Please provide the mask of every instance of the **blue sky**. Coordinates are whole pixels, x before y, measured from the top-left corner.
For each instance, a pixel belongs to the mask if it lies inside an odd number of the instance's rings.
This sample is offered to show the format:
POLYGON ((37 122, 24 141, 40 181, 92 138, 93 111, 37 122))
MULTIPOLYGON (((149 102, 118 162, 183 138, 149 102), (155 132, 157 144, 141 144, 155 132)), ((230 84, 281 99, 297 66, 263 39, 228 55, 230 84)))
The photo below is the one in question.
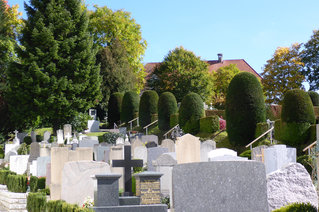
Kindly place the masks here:
MULTIPOLYGON (((114 10, 123 9, 131 13, 131 15, 141 27, 143 38, 147 41, 148 45, 144 58, 144 62, 160 62, 168 53, 168 51, 180 46, 192 51, 203 59, 208 60, 217 59, 217 53, 223 53, 225 59, 245 59, 257 72, 261 73, 263 67, 267 60, 271 58, 276 48, 280 46, 289 46, 294 42, 303 43, 307 42, 315 29, 319 29, 319 0, 313 0, 302 1, 292 0, 262 0, 258 1, 254 0, 199 0, 195 1, 185 0, 162 0, 158 1, 146 0, 85 0, 90 7, 94 4, 101 6, 107 6, 114 10)), ((9 5, 20 4, 20 10, 25 17, 22 0, 9 0, 9 5)))

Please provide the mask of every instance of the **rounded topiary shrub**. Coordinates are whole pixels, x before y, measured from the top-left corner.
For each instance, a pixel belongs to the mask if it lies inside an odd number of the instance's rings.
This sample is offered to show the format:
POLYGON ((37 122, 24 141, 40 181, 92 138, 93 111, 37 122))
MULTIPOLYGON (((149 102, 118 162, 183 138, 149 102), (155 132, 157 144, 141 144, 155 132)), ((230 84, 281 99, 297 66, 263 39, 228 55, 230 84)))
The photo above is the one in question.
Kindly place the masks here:
POLYGON ((125 93, 123 98, 121 110, 121 121, 123 122, 127 122, 137 117, 136 115, 138 114, 139 106, 139 95, 133 91, 129 91, 125 93))
POLYGON ((174 95, 170 92, 165 92, 160 95, 158 103, 158 126, 161 131, 166 131, 170 129, 170 117, 172 114, 176 114, 178 110, 177 105, 176 99, 174 95))
POLYGON ((173 114, 171 114, 170 117, 170 128, 172 128, 176 126, 179 122, 179 114, 177 113, 173 114))
POLYGON ((144 91, 141 97, 139 107, 139 118, 140 126, 143 127, 144 127, 152 122, 152 116, 157 113, 158 98, 159 99, 157 92, 156 94, 156 91, 150 90, 146 90, 148 91, 144 91))
POLYGON ((307 122, 313 124, 315 123, 315 117, 312 102, 309 95, 304 91, 299 89, 292 89, 294 90, 290 90, 285 93, 282 105, 282 111, 281 118, 283 122, 292 122, 303 123, 307 122))
POLYGON ((317 92, 313 91, 308 91, 308 93, 311 99, 313 106, 319 106, 319 94, 317 92))
POLYGON ((305 91, 297 89, 293 89, 285 93, 282 105, 282 110, 280 130, 280 137, 281 141, 288 145, 292 146, 297 148, 308 141, 310 134, 309 130, 311 125, 315 123, 315 117, 312 103, 309 95, 305 91))
POLYGON ((204 113, 203 102, 201 98, 198 94, 191 92, 184 97, 181 103, 179 111, 179 124, 182 129, 183 129, 184 133, 190 133, 194 135, 198 133, 200 129, 200 118, 204 117, 204 113))
POLYGON ((227 125, 226 129, 230 143, 237 146, 245 145, 254 140, 257 123, 261 122, 265 122, 266 116, 265 104, 264 100, 263 93, 260 83, 256 77, 252 74, 247 72, 241 72, 234 77, 231 81, 228 88, 226 99, 226 117, 227 125))
POLYGON ((114 123, 119 124, 121 111, 122 102, 124 94, 119 92, 118 92, 111 94, 108 104, 108 117, 109 127, 112 128, 113 128, 114 123))
POLYGON ((200 119, 200 132, 210 133, 214 133, 219 130, 220 127, 219 122, 219 117, 217 115, 213 115, 213 116, 204 117, 200 119))

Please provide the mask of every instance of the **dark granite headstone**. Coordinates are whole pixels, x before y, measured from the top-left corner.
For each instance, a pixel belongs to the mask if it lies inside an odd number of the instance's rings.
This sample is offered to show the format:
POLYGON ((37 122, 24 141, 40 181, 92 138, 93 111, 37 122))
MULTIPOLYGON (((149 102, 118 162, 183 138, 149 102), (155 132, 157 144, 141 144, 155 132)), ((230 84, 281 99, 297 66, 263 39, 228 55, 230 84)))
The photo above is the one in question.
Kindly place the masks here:
POLYGON ((149 142, 148 141, 145 145, 147 148, 151 148, 159 146, 157 145, 158 144, 153 141, 149 142))
POLYGON ((254 161, 217 161, 215 162, 206 162, 179 164, 174 166, 173 171, 173 208, 177 211, 215 211, 219 212, 223 211, 268 212, 269 208, 267 196, 267 188, 265 167, 263 163, 254 161))
POLYGON ((132 171, 132 167, 143 167, 143 160, 131 160, 131 146, 129 145, 125 145, 124 148, 124 160, 113 160, 112 162, 112 166, 115 167, 124 167, 124 174, 125 190, 124 194, 125 196, 129 196, 132 195, 132 175, 131 177, 132 171))
POLYGON ((118 196, 119 186, 118 181, 121 176, 120 174, 108 174, 106 175, 94 175, 97 180, 97 192, 95 198, 94 196, 95 202, 94 206, 95 205, 96 207, 107 206, 118 206, 119 204, 119 194, 118 196))

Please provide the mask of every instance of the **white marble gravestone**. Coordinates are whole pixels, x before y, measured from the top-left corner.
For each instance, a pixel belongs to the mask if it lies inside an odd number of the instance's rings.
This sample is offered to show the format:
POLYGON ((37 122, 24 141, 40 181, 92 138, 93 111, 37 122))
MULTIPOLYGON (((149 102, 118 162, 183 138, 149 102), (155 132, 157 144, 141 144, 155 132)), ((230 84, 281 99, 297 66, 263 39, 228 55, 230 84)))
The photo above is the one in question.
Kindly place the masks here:
POLYGON ((208 141, 201 142, 200 150, 201 162, 205 162, 206 161, 207 163, 208 159, 208 153, 212 150, 216 149, 216 144, 215 142, 211 140, 206 140, 208 141))
POLYGON ((49 131, 45 131, 43 137, 43 141, 41 142, 45 143, 48 143, 50 138, 51 134, 49 131))
POLYGON ((169 139, 166 139, 162 140, 162 141, 160 146, 164 148, 168 148, 169 152, 175 152, 175 144, 173 140, 169 139))
POLYGON ((285 145, 275 145, 264 149, 264 161, 267 175, 268 174, 282 168, 290 163, 295 163, 296 161, 296 148, 288 147, 285 145))
POLYGON ((139 146, 135 148, 133 154, 133 158, 136 159, 142 159, 143 161, 143 165, 144 167, 147 163, 147 148, 144 146, 139 146))
POLYGON ((64 144, 63 130, 61 129, 59 130, 57 130, 57 143, 60 144, 64 144))
POLYGON ((29 157, 29 155, 13 155, 15 156, 10 156, 10 171, 16 172, 18 174, 24 174, 26 172, 27 168, 28 161, 29 157))
POLYGON ((177 162, 178 164, 185 163, 200 162, 200 142, 199 138, 194 136, 190 134, 187 134, 177 138, 176 143, 175 150, 176 148, 176 154, 177 162))
POLYGON ((67 139, 67 144, 70 144, 70 140, 72 137, 72 125, 70 124, 66 124, 63 126, 64 138, 67 139))

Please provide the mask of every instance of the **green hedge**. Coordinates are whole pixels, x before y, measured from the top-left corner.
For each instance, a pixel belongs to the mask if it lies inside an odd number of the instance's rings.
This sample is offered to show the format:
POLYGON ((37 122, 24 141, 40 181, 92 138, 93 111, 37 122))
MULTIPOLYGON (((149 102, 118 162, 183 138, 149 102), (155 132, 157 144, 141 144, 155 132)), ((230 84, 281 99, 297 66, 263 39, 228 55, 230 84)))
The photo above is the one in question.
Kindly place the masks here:
POLYGON ((172 114, 176 114, 178 110, 177 105, 176 99, 174 95, 170 92, 165 92, 161 94, 158 101, 158 126, 161 131, 167 131, 171 128, 170 121, 170 117, 172 114))
POLYGON ((171 114, 170 117, 170 128, 172 128, 178 124, 179 114, 177 113, 173 114, 171 114))
POLYGON ((242 157, 245 157, 249 159, 251 159, 251 150, 247 150, 243 152, 238 156, 242 157))
POLYGON ((205 112, 203 106, 203 102, 201 98, 198 94, 191 92, 184 97, 181 103, 179 111, 179 124, 185 133, 190 133, 194 135, 198 133, 200 130, 200 121, 199 123, 200 118, 204 117, 205 116, 205 112))
POLYGON ((148 91, 144 91, 141 97, 139 107, 139 122, 141 127, 144 127, 151 123, 153 114, 157 114, 158 106, 158 100, 159 98, 157 93, 155 92, 157 91, 150 90, 146 90, 148 91))
POLYGON ((9 191, 17 193, 25 193, 27 190, 27 177, 24 175, 13 175, 9 174, 7 178, 7 187, 9 191))
POLYGON ((5 185, 7 185, 8 180, 8 176, 9 174, 11 175, 15 175, 16 173, 9 170, 3 169, 1 170, 0 171, 0 184, 5 185))
POLYGON ((216 115, 212 115, 214 116, 205 117, 201 118, 200 121, 200 132, 210 133, 214 133, 219 130, 219 117, 216 115))
POLYGON ((313 106, 319 106, 319 94, 317 92, 313 91, 308 91, 308 93, 311 99, 313 106))
POLYGON ((86 208, 82 208, 77 205, 73 204, 69 204, 62 200, 50 200, 52 201, 48 201, 46 205, 47 211, 48 212, 93 212, 93 209, 86 208))
POLYGON ((121 120, 124 124, 125 121, 126 123, 131 120, 137 117, 139 108, 139 100, 140 102, 139 96, 136 92, 132 91, 129 91, 125 93, 123 98, 121 110, 121 120))
MULTIPOLYGON (((257 123, 256 128, 255 134, 255 138, 257 138, 264 133, 269 129, 269 127, 267 123, 268 122, 260 122, 262 123, 257 123)), ((267 133, 266 135, 262 137, 259 141, 266 139, 269 134, 267 133)))
POLYGON ((226 128, 229 140, 232 145, 237 146, 245 145, 254 140, 257 123, 264 122, 266 121, 266 112, 264 98, 262 88, 260 83, 256 77, 252 74, 247 72, 241 72, 234 77, 231 81, 228 88, 226 99, 226 120, 227 126, 226 128))
POLYGON ((224 117, 222 118, 225 119, 225 110, 205 110, 206 117, 207 116, 211 116, 216 115, 220 117, 224 117))
POLYGON ((306 123, 314 124, 315 122, 315 118, 313 106, 310 97, 305 91, 297 89, 292 89, 294 90, 290 90, 285 93, 282 105, 282 111, 281 118, 283 122, 284 122, 293 123, 291 122, 300 123, 306 123))
POLYGON ((42 212, 46 211, 46 195, 43 193, 36 193, 30 192, 27 197, 27 210, 31 212, 42 212))
POLYGON ((39 188, 40 189, 45 189, 45 184, 46 178, 44 177, 36 178, 38 177, 32 176, 30 178, 30 191, 33 192, 37 192, 39 188))
POLYGON ((108 104, 108 117, 109 127, 112 128, 113 128, 114 123, 115 123, 119 124, 121 111, 122 102, 124 94, 119 92, 118 92, 111 94, 108 104))
POLYGON ((313 206, 309 203, 294 203, 280 208, 273 211, 271 212, 317 212, 317 208, 313 206))
POLYGON ((280 133, 280 137, 281 141, 290 146, 295 147, 297 148, 306 143, 309 139, 310 134, 309 132, 311 124, 309 123, 294 123, 296 122, 289 123, 285 122, 281 122, 281 124, 280 129, 281 127, 280 133))

